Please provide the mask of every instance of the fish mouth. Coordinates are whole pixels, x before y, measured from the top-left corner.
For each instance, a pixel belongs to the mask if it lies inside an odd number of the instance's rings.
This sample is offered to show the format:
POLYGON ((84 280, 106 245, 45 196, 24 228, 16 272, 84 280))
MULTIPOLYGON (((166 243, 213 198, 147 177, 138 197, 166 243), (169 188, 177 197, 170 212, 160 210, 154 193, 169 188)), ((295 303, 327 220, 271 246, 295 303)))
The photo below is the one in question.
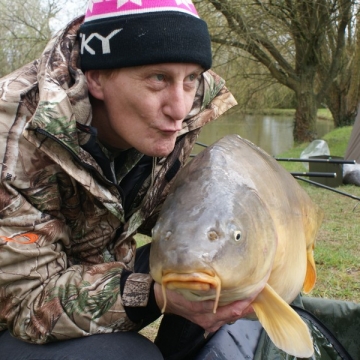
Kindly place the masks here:
POLYGON ((170 290, 180 290, 178 289, 200 292, 207 292, 211 290, 215 290, 215 299, 213 311, 215 314, 219 303, 220 294, 221 290, 221 281, 219 277, 215 274, 210 274, 207 272, 178 273, 175 272, 169 272, 163 275, 161 284, 164 301, 162 312, 164 313, 167 304, 166 293, 166 287, 170 290))

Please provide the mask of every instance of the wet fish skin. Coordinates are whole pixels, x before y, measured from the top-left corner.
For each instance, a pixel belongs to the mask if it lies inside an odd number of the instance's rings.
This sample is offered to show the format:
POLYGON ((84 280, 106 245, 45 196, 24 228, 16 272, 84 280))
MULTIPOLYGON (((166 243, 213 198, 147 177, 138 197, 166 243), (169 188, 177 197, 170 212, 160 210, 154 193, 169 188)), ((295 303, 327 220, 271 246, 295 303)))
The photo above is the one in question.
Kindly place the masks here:
POLYGON ((312 256, 316 234, 322 219, 322 213, 292 176, 279 165, 276 160, 250 142, 236 135, 225 137, 206 149, 182 169, 176 178, 153 231, 153 240, 150 259, 151 273, 154 279, 165 287, 177 290, 190 300, 215 299, 219 306, 241 299, 245 299, 258 294, 252 305, 260 321, 276 345, 290 354, 300 357, 310 357, 313 351, 312 344, 307 327, 298 316, 288 305, 304 287, 308 292, 313 287, 316 279, 315 264, 312 256))

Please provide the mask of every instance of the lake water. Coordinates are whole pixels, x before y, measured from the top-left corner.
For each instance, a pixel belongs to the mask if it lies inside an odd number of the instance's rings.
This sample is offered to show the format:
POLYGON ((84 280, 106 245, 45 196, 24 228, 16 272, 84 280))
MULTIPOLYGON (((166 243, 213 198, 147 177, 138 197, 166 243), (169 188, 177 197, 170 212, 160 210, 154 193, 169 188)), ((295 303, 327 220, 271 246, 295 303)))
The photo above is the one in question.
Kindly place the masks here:
MULTIPOLYGON (((233 114, 228 116, 222 116, 217 120, 205 126, 202 131, 199 137, 198 142, 208 145, 213 143, 222 137, 228 134, 237 134, 249 140, 269 153, 270 155, 275 156, 293 147, 294 142, 293 137, 293 116, 275 116, 253 115, 245 115, 233 114)), ((318 137, 320 138, 333 129, 333 122, 324 120, 318 120, 317 125, 318 137)), ((193 153, 197 153, 204 148, 196 144, 193 153)))

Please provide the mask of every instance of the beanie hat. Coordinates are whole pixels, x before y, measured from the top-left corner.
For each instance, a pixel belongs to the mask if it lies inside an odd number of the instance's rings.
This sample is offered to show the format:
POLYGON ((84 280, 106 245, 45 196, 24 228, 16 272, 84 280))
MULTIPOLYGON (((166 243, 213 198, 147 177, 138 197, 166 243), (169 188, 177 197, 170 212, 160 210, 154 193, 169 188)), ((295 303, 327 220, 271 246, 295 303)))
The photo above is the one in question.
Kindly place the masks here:
POLYGON ((99 69, 109 69, 170 62, 191 63, 199 64, 206 70, 211 67, 212 58, 210 37, 206 23, 200 19, 191 0, 90 0, 84 22, 81 26, 79 33, 81 45, 80 57, 82 70, 99 69))

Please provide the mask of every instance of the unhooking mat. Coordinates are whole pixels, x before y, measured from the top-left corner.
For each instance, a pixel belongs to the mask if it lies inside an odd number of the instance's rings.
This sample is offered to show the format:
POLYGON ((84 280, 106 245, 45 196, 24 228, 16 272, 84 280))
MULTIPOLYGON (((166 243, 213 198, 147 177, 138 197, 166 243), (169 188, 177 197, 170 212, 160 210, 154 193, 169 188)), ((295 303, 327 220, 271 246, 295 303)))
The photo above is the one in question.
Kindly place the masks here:
MULTIPOLYGON (((307 324, 314 340, 314 354, 311 360, 360 360, 360 304, 350 302, 300 296, 291 304, 307 324)), ((235 324, 223 326, 198 353, 194 360, 296 360, 296 357, 288 355, 274 345, 265 332, 258 321, 240 319, 235 324)))

